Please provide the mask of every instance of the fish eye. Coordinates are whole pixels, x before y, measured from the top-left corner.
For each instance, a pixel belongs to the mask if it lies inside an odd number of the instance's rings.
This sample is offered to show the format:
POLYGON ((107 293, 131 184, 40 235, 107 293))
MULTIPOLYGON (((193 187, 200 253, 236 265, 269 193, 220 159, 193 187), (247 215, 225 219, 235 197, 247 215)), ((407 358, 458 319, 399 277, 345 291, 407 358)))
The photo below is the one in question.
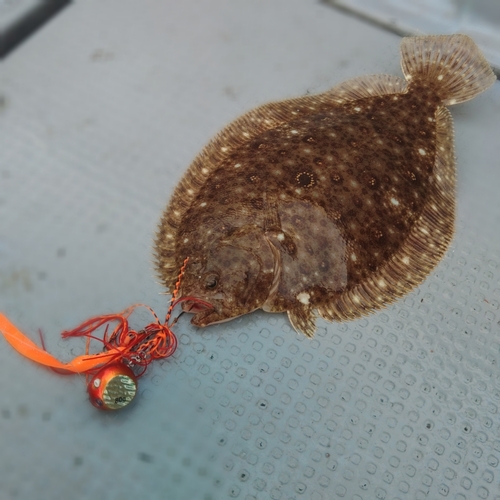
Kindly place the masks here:
POLYGON ((205 283, 205 287, 208 289, 214 289, 217 287, 218 283, 218 278, 217 276, 212 274, 212 275, 207 276, 205 283))

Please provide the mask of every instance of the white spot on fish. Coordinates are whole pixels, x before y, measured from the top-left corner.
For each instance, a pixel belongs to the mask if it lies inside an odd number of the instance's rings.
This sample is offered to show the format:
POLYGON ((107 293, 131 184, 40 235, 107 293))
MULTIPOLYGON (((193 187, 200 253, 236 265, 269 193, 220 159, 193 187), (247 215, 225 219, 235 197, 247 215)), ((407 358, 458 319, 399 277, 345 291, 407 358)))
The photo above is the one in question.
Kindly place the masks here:
POLYGON ((426 150, 422 148, 421 149, 420 147, 418 151, 420 155, 426 155, 426 150))
POLYGON ((391 200, 390 200, 393 205, 398 206, 399 206, 400 203, 399 202, 396 198, 391 198, 391 200))
POLYGON ((310 296, 309 293, 305 292, 300 292, 296 297, 298 301, 305 305, 308 305, 309 303, 310 296))

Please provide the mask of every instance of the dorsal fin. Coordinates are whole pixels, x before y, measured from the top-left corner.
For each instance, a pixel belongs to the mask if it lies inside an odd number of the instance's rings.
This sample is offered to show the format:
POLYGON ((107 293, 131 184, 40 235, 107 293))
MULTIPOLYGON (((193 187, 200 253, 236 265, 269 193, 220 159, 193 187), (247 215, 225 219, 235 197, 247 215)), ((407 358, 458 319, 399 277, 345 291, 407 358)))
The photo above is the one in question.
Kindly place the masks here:
POLYGON ((326 98, 330 99, 339 104, 360 99, 379 96, 388 94, 401 93, 406 91, 406 82, 397 76, 384 74, 361 76, 344 82, 334 87, 322 95, 326 98))

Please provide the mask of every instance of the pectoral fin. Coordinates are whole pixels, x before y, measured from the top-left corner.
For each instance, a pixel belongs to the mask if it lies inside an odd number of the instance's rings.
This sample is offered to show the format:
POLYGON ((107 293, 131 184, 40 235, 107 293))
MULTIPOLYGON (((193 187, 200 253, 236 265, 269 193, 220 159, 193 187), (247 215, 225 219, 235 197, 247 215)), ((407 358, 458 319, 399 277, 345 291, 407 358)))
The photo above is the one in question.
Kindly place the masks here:
POLYGON ((308 337, 312 338, 316 329, 316 323, 315 325, 316 316, 312 308, 308 305, 298 303, 287 311, 288 316, 291 323, 293 327, 296 331, 301 332, 308 337))

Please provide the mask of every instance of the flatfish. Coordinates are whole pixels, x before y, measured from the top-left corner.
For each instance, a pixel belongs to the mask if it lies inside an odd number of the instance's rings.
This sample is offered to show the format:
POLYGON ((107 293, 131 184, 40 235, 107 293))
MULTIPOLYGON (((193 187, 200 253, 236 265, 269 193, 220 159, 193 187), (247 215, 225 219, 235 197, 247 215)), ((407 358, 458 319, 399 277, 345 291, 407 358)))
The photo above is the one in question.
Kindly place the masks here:
POLYGON ((269 312, 286 312, 295 330, 313 336, 317 314, 329 321, 352 320, 388 305, 420 284, 442 258, 453 236, 455 212, 455 166, 452 118, 446 106, 467 101, 493 84, 496 76, 472 39, 464 35, 405 37, 401 44, 402 68, 405 79, 390 75, 372 75, 351 79, 324 93, 263 105, 241 116, 226 127, 201 151, 180 181, 160 221, 155 243, 156 269, 164 285, 172 291, 184 258, 189 257, 179 295, 202 299, 212 306, 205 308, 187 300, 185 310, 194 313, 192 324, 199 326, 225 321, 260 308, 269 312))

